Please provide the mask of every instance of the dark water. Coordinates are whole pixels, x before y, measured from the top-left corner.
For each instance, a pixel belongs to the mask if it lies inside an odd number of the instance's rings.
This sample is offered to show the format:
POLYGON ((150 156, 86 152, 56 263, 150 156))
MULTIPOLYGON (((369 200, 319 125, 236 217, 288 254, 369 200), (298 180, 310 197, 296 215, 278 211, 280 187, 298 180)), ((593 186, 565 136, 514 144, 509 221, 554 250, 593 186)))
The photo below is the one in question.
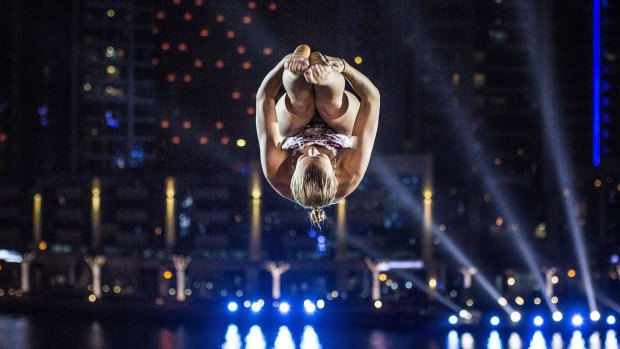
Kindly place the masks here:
POLYGON ((560 331, 525 329, 518 332, 488 329, 472 332, 457 329, 453 330, 447 328, 435 331, 399 331, 382 328, 358 328, 344 325, 340 326, 315 324, 257 323, 246 322, 239 324, 223 321, 219 324, 185 323, 181 325, 160 325, 132 322, 81 320, 64 317, 10 315, 0 313, 0 348, 20 349, 41 348, 150 348, 173 349, 199 348, 246 349, 332 349, 384 349, 431 348, 466 349, 470 348, 509 349, 543 348, 556 349, 566 348, 575 349, 618 349, 617 334, 612 328, 605 328, 597 331, 585 329, 576 330, 571 328, 560 331))

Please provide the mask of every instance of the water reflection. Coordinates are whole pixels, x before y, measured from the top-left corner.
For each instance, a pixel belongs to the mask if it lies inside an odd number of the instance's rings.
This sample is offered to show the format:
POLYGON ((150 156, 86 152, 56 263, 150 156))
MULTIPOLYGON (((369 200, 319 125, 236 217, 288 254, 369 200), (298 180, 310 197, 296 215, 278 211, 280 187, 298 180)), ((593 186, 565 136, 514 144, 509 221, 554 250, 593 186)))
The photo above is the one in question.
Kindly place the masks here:
POLYGON ((585 340, 583 339, 581 331, 575 330, 577 331, 574 331, 569 343, 568 349, 585 349, 585 340))
POLYGON ((540 331, 536 331, 534 334, 529 347, 531 349, 546 349, 546 342, 543 335, 540 331))
POLYGON ((317 334, 312 326, 305 326, 304 329, 302 336, 300 347, 300 349, 320 349, 321 347, 317 334))
POLYGON ((473 349, 474 347, 474 339, 472 335, 470 333, 466 332, 462 335, 461 340, 462 349, 473 349))
POLYGON ((245 339, 246 343, 245 349, 266 349, 266 342, 263 334, 259 326, 255 325, 251 327, 249 332, 245 339))
POLYGON ((508 342, 508 349, 521 349, 522 347, 522 342, 520 336, 516 333, 512 332, 510 336, 508 342))
POLYGON ((222 349, 241 349, 242 346, 241 337, 239 333, 238 328, 235 324, 230 324, 227 329, 225 336, 225 342, 222 346, 222 349))
POLYGON ((458 334, 455 330, 451 330, 448 335, 447 338, 447 346, 446 344, 447 349, 458 349, 459 347, 459 343, 458 334))
POLYGON ((285 326, 281 326, 278 331, 277 337, 276 337, 274 345, 274 349, 295 349, 295 346, 292 335, 289 329, 285 326))
POLYGON ((368 349, 387 349, 391 347, 389 338, 388 338, 384 332, 376 330, 373 330, 369 336, 369 341, 368 339, 369 344, 368 349))
POLYGON ((616 336, 616 332, 613 330, 608 330, 606 334, 605 345, 605 349, 618 349, 618 341, 616 336))
POLYGON ((502 349, 502 345, 500 337, 498 332, 496 331, 492 331, 487 342, 487 348, 490 349, 502 349))

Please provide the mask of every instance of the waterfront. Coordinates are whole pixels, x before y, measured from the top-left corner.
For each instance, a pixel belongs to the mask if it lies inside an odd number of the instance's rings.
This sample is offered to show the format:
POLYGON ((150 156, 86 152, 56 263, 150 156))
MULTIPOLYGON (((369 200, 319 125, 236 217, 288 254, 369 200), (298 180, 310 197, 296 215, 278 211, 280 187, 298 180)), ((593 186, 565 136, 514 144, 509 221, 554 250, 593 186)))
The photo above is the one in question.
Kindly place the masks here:
POLYGON ((618 349, 617 333, 610 328, 568 328, 560 329, 540 328, 499 329, 481 328, 452 328, 440 325, 434 330, 424 329, 394 330, 384 327, 350 325, 343 322, 341 326, 298 322, 292 323, 263 320, 255 323, 250 319, 239 319, 232 323, 230 318, 224 318, 220 321, 166 324, 149 321, 96 320, 62 316, 18 315, 1 313, 0 318, 0 348, 15 349, 62 348, 66 349, 75 348, 95 349, 106 348, 150 348, 173 349, 207 348, 240 349, 263 349, 267 348, 282 349, 298 348, 303 349, 331 348, 346 349, 350 348, 385 349, 430 348, 466 349, 481 348, 505 348, 512 349, 523 348, 618 349))

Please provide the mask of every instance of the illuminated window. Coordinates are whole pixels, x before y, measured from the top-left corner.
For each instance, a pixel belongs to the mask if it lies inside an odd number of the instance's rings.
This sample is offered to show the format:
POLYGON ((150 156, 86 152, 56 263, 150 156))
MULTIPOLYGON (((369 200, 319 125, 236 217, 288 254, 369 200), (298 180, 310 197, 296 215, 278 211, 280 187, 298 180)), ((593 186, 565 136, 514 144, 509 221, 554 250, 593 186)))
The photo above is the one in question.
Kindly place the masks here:
POLYGON ((235 32, 232 30, 228 30, 226 34, 227 38, 231 39, 235 37, 235 32))
POLYGON ((161 49, 164 51, 168 51, 170 48, 170 44, 167 42, 163 42, 161 45, 161 49))
MULTIPOLYGON (((255 111, 255 108, 253 107, 248 107, 246 111, 248 115, 254 115, 255 111)), ((620 184, 619 187, 620 189, 620 184)))
POLYGON ((236 52, 239 54, 245 54, 246 50, 244 46, 238 46, 236 52))
POLYGON ((204 29, 204 28, 200 30, 199 35, 202 37, 206 37, 210 34, 209 33, 208 29, 204 29))
POLYGON ((220 69, 224 67, 224 61, 220 59, 221 60, 217 60, 215 63, 215 66, 220 69))
POLYGON ((160 124, 162 128, 166 128, 165 129, 169 128, 169 121, 165 119, 163 120, 162 120, 160 124))
POLYGON ((199 139, 199 143, 203 145, 207 144, 208 142, 208 137, 204 136, 201 136, 199 139))
POLYGON ((247 3, 248 8, 251 9, 255 9, 257 6, 256 2, 252 1, 251 1, 247 3))
POLYGON ((245 24, 249 24, 252 23, 252 18, 249 16, 245 16, 242 18, 242 22, 245 24))
POLYGON ((274 52, 273 51, 271 47, 265 47, 263 50, 263 54, 266 55, 270 55, 274 52))
POLYGON ((183 19, 186 21, 191 21, 192 19, 192 14, 188 12, 183 15, 183 19))
POLYGON ((481 88, 485 86, 486 80, 486 75, 483 73, 478 72, 474 73, 473 79, 474 87, 477 88, 481 88))
POLYGON ((199 68, 203 66, 203 64, 202 60, 198 59, 197 58, 194 62, 194 66, 199 68))
POLYGON ((231 98, 235 100, 238 100, 239 99, 241 95, 240 92, 236 91, 233 91, 231 95, 231 98))
POLYGON ((189 74, 184 74, 183 79, 184 82, 189 83, 192 81, 192 76, 189 74))
POLYGON ((169 82, 173 82, 177 79, 176 78, 175 74, 170 73, 170 74, 167 75, 167 81, 169 82))
POLYGON ((247 61, 246 61, 242 63, 242 68, 245 70, 249 70, 251 67, 251 63, 247 61))
POLYGON ((187 49, 187 45, 184 43, 180 43, 178 46, 178 50, 182 52, 186 51, 187 49))
POLYGON ((220 130, 224 128, 224 123, 221 121, 217 121, 215 124, 216 129, 220 130))
POLYGON ((219 13, 216 17, 216 22, 220 23, 224 22, 225 18, 226 17, 220 14, 219 13))

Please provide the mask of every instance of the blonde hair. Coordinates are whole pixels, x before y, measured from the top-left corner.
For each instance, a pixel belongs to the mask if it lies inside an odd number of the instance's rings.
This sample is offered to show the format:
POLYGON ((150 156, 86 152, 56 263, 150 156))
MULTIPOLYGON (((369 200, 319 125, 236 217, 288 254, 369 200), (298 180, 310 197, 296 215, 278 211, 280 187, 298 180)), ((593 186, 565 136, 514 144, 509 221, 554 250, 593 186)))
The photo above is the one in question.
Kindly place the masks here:
POLYGON ((311 209, 309 216, 311 222, 319 226, 322 221, 326 219, 326 214, 322 208, 331 204, 336 195, 337 189, 337 182, 334 174, 330 177, 322 167, 316 164, 305 167, 305 171, 297 167, 292 177, 290 186, 293 197, 299 204, 306 208, 311 209))

